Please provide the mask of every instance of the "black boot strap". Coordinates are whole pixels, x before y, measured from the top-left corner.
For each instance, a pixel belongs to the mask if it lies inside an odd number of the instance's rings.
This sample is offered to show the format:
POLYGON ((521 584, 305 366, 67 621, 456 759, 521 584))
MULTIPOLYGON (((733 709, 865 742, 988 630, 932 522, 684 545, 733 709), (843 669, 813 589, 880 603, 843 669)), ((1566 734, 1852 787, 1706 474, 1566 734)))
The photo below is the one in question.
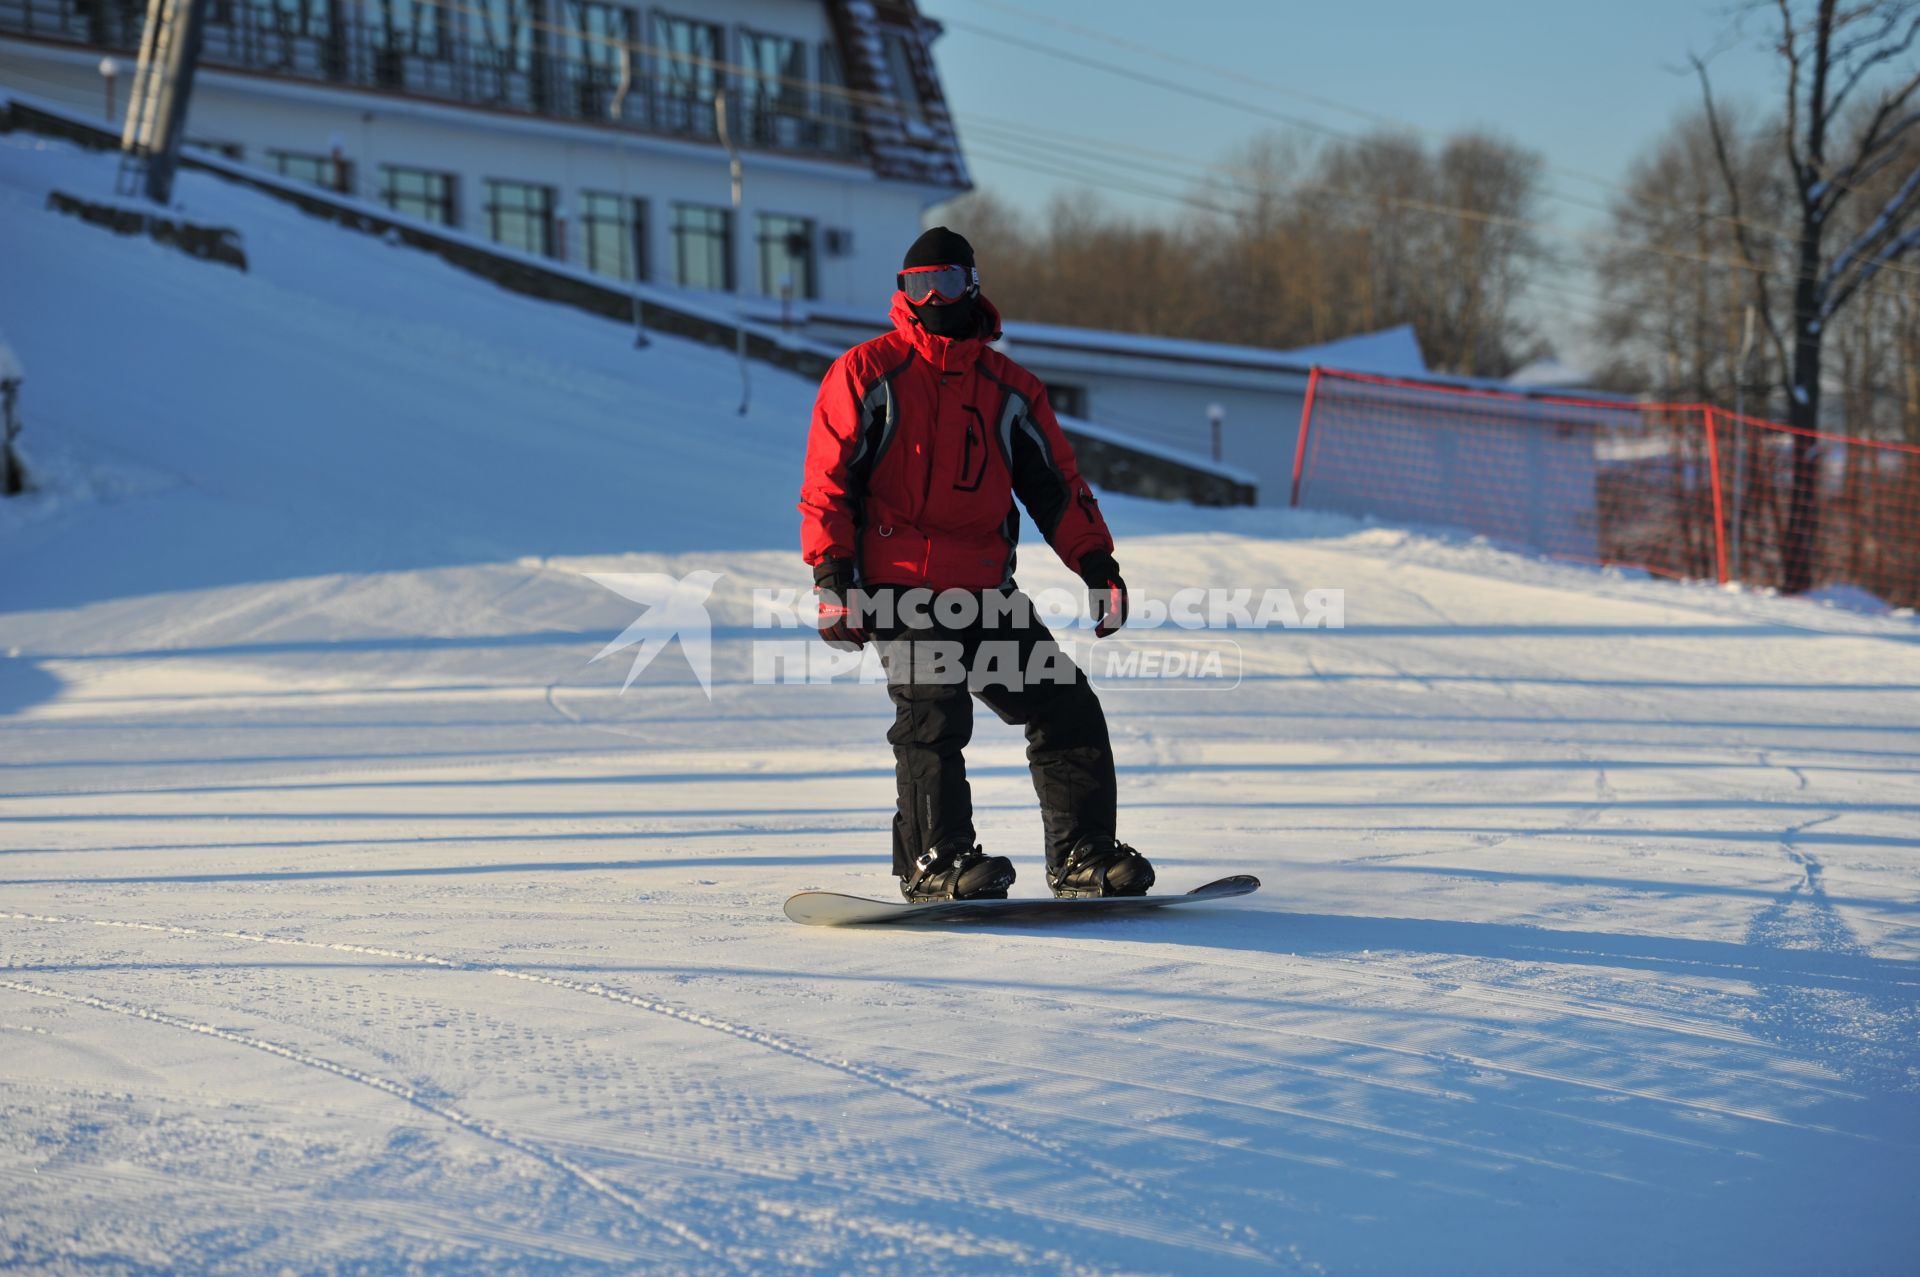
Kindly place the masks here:
POLYGON ((931 880, 936 881, 945 874, 949 879, 946 886, 949 893, 957 887, 961 873, 975 863, 986 858, 978 846, 947 854, 930 850, 914 862, 914 872, 905 882, 905 891, 910 892, 918 890, 923 882, 931 880))

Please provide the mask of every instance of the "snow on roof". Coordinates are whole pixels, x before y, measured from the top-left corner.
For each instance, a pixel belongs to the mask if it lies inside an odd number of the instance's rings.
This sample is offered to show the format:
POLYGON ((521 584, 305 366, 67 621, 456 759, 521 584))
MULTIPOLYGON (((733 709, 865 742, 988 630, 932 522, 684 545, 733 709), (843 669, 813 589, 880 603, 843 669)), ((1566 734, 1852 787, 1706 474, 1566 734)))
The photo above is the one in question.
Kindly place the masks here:
POLYGON ((869 0, 831 0, 827 7, 838 41, 846 84, 859 94, 852 106, 876 174, 884 178, 921 182, 953 190, 969 189, 972 183, 929 44, 941 31, 939 24, 921 14, 913 0, 890 0, 884 11, 869 0), (883 32, 901 40, 911 85, 897 84, 882 36, 883 32))
POLYGON ((1515 387, 1566 389, 1584 388, 1591 382, 1592 374, 1587 369, 1565 363, 1553 357, 1546 357, 1529 363, 1508 376, 1507 382, 1515 387))
POLYGON ((1424 376, 1428 372, 1411 324, 1315 346, 1281 351, 1239 345, 1016 321, 1002 325, 1011 344, 1192 363, 1303 373, 1316 365, 1334 366, 1350 371, 1392 376, 1424 376))
MULTIPOLYGON (((1304 374, 1317 365, 1382 376, 1430 377, 1411 324, 1304 348, 1283 350, 1021 321, 1003 322, 1003 336, 1017 359, 1019 349, 1029 347, 1249 369, 1304 374)), ((890 326, 881 313, 811 302, 791 307, 794 320, 884 331, 890 326)), ((749 303, 749 311, 767 322, 777 321, 781 313, 776 303, 749 303)))
MULTIPOLYGON (((1188 366, 1191 381, 1193 369, 1215 368, 1231 372, 1277 372, 1304 376, 1312 369, 1403 379, 1425 386, 1480 390, 1545 398, 1579 383, 1553 380, 1551 373, 1536 381, 1465 376, 1430 370, 1424 363, 1412 325, 1404 325, 1309 347, 1281 350, 1019 321, 1003 322, 1004 349, 1013 359, 1024 360, 1029 350, 1151 361, 1188 366)), ((881 332, 890 326, 877 312, 814 302, 789 306, 789 318, 796 323, 881 332)), ((782 322, 779 303, 748 299, 742 312, 768 325, 782 322)), ((1578 397, 1587 401, 1633 403, 1635 396, 1582 388, 1578 397)), ((1578 369, 1544 360, 1542 365, 1565 370, 1570 377, 1581 375, 1578 369)))
POLYGON ((1281 352, 1283 357, 1318 366, 1333 366, 1349 371, 1391 376, 1422 376, 1428 371, 1414 328, 1410 323, 1371 333, 1361 334, 1318 345, 1281 352))

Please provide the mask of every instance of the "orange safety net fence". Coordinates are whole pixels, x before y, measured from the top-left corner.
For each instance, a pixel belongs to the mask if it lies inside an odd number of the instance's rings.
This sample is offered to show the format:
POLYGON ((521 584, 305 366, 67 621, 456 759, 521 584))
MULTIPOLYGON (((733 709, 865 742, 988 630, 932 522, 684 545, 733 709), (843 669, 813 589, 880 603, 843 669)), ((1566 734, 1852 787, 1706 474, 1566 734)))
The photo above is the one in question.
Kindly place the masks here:
POLYGON ((1576 561, 1634 567, 1656 574, 1795 590, 1851 584, 1897 606, 1920 606, 1920 446, 1808 431, 1703 405, 1523 394, 1318 369, 1311 374, 1294 461, 1292 504, 1470 530, 1507 546, 1576 561))

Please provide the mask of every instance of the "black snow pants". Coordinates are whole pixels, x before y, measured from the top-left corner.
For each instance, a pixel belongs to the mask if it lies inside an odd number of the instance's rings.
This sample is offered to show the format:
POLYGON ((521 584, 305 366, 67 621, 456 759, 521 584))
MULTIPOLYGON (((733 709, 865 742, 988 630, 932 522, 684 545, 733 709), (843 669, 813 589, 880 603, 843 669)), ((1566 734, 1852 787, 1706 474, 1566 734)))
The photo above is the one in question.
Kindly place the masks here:
POLYGON ((972 734, 974 696, 1005 722, 1024 728, 1030 771, 1041 809, 1047 865, 1058 866, 1083 836, 1115 833, 1117 795, 1113 756, 1101 703, 1086 677, 1059 648, 1026 599, 1016 591, 992 591, 1016 612, 1009 622, 986 608, 974 623, 951 626, 934 611, 916 618, 902 613, 873 627, 897 716, 887 735, 895 753, 898 805, 893 824, 893 872, 902 876, 925 851, 975 845, 971 796, 962 753, 972 734))

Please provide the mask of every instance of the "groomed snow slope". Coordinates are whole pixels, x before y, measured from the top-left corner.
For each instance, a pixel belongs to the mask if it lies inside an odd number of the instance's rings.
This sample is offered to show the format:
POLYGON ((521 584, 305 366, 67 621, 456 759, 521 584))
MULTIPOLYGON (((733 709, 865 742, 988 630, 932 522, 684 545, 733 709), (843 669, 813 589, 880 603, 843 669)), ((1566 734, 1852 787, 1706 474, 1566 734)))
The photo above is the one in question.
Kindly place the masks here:
MULTIPOLYGON (((255 269, 245 276, 44 212, 46 188, 104 192, 113 162, 17 135, 0 140, 0 327, 26 364, 30 454, 50 489, 0 510, 0 1268, 60 1272, 750 1272, 1906 1273, 1920 1250, 1920 853, 1920 632, 1912 622, 1541 565, 1475 545, 1268 511, 1210 513, 1109 498, 1130 582, 1145 594, 1191 584, 1344 588, 1347 630, 1239 633, 1247 677, 1235 691, 1116 689, 1105 695, 1123 771, 1123 834, 1153 855, 1169 888, 1251 871, 1267 888, 1233 905, 1066 927, 824 932, 786 923, 779 901, 806 887, 884 894, 891 771, 880 688, 751 686, 748 590, 800 584, 792 509, 808 385, 761 369, 747 420, 728 356, 668 340, 635 354, 621 327, 538 304, 191 173, 180 189, 190 214, 243 227, 255 269), (634 613, 580 570, 720 572, 712 703, 672 652, 619 696, 625 661, 586 662, 634 613)), ((984 714, 971 760, 985 843, 1019 858, 1023 894, 1039 894, 1038 829, 1016 734, 984 714)), ((1028 586, 1068 584, 1058 566, 1029 551, 1028 586)))

